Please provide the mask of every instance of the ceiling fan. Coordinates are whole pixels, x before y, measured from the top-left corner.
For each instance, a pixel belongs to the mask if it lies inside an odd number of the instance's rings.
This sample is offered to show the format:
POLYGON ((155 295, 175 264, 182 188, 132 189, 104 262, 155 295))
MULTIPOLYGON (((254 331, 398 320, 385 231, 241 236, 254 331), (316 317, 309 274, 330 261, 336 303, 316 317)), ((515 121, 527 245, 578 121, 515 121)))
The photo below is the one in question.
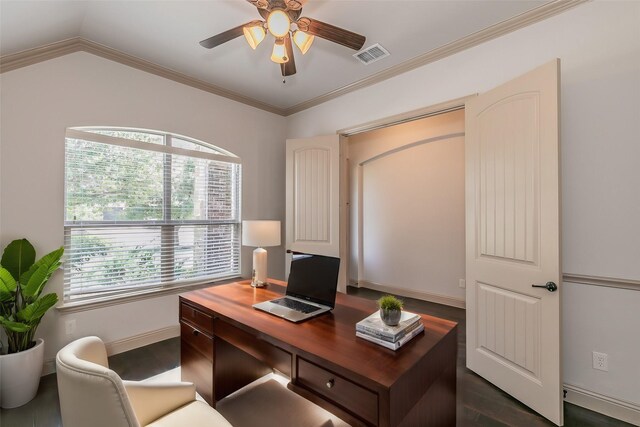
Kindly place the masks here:
POLYGON ((210 49, 243 35, 254 50, 265 38, 267 31, 275 37, 275 41, 271 57, 272 61, 280 64, 281 72, 283 77, 289 76, 296 73, 296 69, 292 46, 292 40, 304 55, 307 52, 316 36, 355 50, 360 50, 367 39, 363 36, 355 33, 308 17, 301 17, 302 9, 304 0, 246 0, 257 7, 259 13, 264 20, 255 20, 215 35, 200 42, 203 47, 210 49), (294 23, 296 28, 291 30, 294 23))

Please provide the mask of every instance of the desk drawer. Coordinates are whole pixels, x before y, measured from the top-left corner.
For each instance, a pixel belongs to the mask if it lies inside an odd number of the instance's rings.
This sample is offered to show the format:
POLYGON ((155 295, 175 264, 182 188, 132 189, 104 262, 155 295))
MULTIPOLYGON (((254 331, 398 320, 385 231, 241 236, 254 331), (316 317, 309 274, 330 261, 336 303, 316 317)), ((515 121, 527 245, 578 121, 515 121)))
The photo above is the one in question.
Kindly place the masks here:
POLYGON ((291 354, 265 341, 222 320, 217 318, 214 322, 214 330, 216 338, 220 338, 226 341, 235 347, 247 353, 256 359, 277 370, 285 376, 291 377, 291 354))
POLYGON ((186 323, 181 322, 181 340, 180 353, 181 375, 183 381, 193 382, 196 386, 198 392, 211 406, 215 403, 213 397, 213 380, 214 376, 213 371, 213 339, 205 335, 186 323))
POLYGON ((181 344, 183 348, 186 344, 187 345, 197 352, 201 353, 202 356, 210 361, 213 361, 213 339, 207 336, 198 330, 185 323, 181 322, 180 324, 181 330, 181 344))
POLYGON ((301 358, 298 358, 297 375, 297 383, 315 392, 324 398, 335 403, 352 412, 368 422, 377 426, 378 416, 378 395, 326 369, 316 365, 301 358))
POLYGON ((181 319, 190 323, 200 330, 200 331, 212 336, 213 330, 213 317, 191 306, 181 302, 180 309, 180 315, 181 319))

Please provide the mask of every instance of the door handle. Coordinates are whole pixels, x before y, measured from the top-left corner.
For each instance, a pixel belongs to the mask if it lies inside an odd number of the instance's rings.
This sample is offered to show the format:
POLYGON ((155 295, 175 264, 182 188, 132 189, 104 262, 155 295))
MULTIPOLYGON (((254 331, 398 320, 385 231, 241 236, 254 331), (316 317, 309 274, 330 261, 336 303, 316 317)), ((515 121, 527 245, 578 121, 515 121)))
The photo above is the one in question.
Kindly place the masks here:
POLYGON ((533 284, 532 287, 539 288, 545 288, 550 292, 554 292, 558 289, 556 284, 553 282, 548 282, 544 285, 537 285, 533 284))

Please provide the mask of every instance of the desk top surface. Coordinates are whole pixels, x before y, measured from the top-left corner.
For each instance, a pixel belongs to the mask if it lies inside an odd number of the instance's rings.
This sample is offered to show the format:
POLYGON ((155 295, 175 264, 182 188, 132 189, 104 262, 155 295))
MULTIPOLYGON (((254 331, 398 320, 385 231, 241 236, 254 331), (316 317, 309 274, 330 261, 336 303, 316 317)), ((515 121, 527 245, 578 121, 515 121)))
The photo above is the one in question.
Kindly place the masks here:
POLYGON ((319 359, 361 376, 388 388, 409 369, 422 359, 448 334, 455 333, 457 323, 427 315, 420 314, 426 330, 396 351, 390 350, 355 336, 355 324, 378 309, 375 301, 338 293, 336 299, 336 306, 332 312, 323 314, 300 323, 294 323, 253 308, 253 304, 279 297, 285 292, 285 282, 270 280, 270 284, 264 288, 252 288, 249 281, 242 281, 189 292, 181 295, 181 299, 188 301, 242 329, 261 334, 274 340, 284 347, 294 347, 298 353, 306 354, 311 361, 319 359))

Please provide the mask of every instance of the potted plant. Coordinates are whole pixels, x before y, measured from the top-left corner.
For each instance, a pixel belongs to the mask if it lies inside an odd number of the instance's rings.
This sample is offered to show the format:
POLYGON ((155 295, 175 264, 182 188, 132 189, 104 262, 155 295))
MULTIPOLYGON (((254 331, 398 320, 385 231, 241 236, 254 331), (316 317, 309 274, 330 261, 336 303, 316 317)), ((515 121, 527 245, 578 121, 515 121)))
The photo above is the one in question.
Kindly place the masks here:
POLYGON ((6 334, 7 342, 7 354, 0 355, 0 366, 2 373, 0 380, 0 407, 11 408, 23 405, 32 399, 36 395, 42 370, 44 351, 44 342, 41 338, 34 342, 34 334, 44 314, 58 302, 57 293, 51 293, 41 296, 44 287, 51 276, 60 266, 64 249, 61 247, 37 260, 35 250, 27 239, 13 240, 4 250, 0 263, 0 325, 6 334))
POLYGON ((403 306, 403 301, 391 295, 385 295, 378 300, 378 304, 380 308, 380 317, 384 323, 390 326, 395 326, 398 324, 401 317, 401 313, 403 306))

